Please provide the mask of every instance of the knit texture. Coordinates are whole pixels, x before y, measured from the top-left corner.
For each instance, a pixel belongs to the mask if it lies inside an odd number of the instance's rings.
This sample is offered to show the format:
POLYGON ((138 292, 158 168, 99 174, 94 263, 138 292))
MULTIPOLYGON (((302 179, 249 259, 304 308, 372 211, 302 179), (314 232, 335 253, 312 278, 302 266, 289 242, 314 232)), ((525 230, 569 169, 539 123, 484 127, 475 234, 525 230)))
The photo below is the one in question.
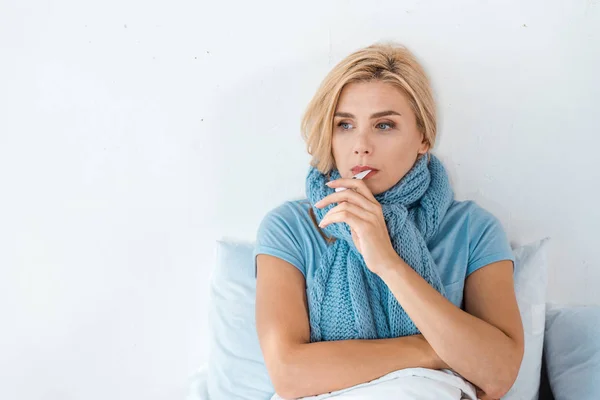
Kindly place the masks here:
MULTIPOLYGON (((312 282, 307 289, 311 342, 332 340, 388 338, 412 335, 420 333, 382 279, 367 268, 363 258, 354 245, 349 225, 345 223, 334 223, 323 228, 326 234, 338 238, 322 254, 312 282)), ((403 260, 440 293, 446 296, 436 265, 427 247, 427 243, 435 234, 454 197, 447 173, 439 159, 429 153, 430 163, 426 155, 419 157, 409 172, 391 188, 374 196, 382 207, 383 214, 393 247, 403 260)), ((307 197, 319 222, 329 210, 338 204, 331 204, 321 209, 314 207, 314 204, 335 191, 325 185, 327 177, 311 165, 306 180, 307 197)), ((340 179, 341 175, 337 169, 332 169, 330 180, 340 179)))

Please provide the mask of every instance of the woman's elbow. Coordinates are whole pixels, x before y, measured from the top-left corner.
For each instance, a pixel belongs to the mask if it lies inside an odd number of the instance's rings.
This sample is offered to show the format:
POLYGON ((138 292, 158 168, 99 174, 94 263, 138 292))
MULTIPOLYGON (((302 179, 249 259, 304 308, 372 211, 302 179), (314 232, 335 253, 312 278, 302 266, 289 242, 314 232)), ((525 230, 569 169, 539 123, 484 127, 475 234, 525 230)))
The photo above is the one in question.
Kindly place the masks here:
POLYGON ((501 374, 498 374, 490 391, 485 393, 495 399, 499 399, 505 396, 510 390, 514 384, 518 376, 523 358, 524 354, 524 345, 521 343, 516 343, 511 359, 504 365, 506 365, 501 374))
POLYGON ((283 399, 294 399, 306 396, 302 383, 301 372, 298 364, 296 358, 291 352, 284 352, 287 354, 282 354, 274 357, 268 362, 266 362, 268 370, 275 392, 283 399))
POLYGON ((284 399, 295 399, 302 396, 297 396, 297 391, 290 382, 283 380, 277 380, 273 379, 273 385, 274 389, 278 396, 284 399))
POLYGON ((288 375, 288 376, 285 375, 285 371, 283 369, 272 375, 272 381, 274 389, 278 396, 284 399, 294 399, 299 398, 304 396, 300 392, 300 388, 298 384, 288 375))
POLYGON ((276 388, 275 390, 278 396, 285 400, 291 400, 301 398, 306 396, 299 394, 298 390, 297 390, 293 388, 287 388, 287 390, 284 386, 284 388, 277 390, 276 388))
POLYGON ((290 379, 285 367, 285 364, 279 360, 265 360, 269 376, 274 389, 277 394, 284 399, 289 399, 293 398, 294 393, 294 389, 292 385, 292 380, 290 379))

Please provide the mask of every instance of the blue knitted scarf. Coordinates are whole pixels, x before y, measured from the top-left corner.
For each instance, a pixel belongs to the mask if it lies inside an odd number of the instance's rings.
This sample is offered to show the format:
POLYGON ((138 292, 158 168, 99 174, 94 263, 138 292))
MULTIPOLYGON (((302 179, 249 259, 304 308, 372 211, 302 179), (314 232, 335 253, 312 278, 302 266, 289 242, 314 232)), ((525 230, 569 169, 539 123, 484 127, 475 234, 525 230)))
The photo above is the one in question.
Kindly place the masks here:
MULTIPOLYGON (((419 331, 383 281, 366 267, 364 260, 353 243, 350 228, 347 223, 333 223, 324 228, 323 232, 338 239, 323 252, 312 281, 307 288, 311 342, 334 340, 390 338, 418 334, 419 331)), ((454 198, 454 194, 444 167, 437 157, 431 154, 429 163, 426 155, 419 157, 409 172, 398 182, 386 191, 375 196, 382 207, 384 217, 393 247, 402 259, 442 295, 446 295, 436 266, 426 244, 434 235, 454 198)), ((311 205, 335 191, 326 186, 327 177, 311 165, 306 180, 306 193, 311 205)), ((338 204, 333 203, 321 209, 312 206, 319 222, 330 209, 338 204)), ((333 168, 330 175, 331 180, 341 178, 339 171, 333 168)))

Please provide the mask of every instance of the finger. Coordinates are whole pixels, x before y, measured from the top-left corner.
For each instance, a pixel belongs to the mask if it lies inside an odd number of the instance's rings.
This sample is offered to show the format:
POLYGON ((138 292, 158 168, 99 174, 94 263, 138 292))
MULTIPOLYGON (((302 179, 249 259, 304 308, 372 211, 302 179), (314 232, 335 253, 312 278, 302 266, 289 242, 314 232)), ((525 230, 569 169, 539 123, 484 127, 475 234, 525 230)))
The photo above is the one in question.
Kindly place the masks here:
POLYGON ((358 216, 347 210, 344 210, 328 216, 321 221, 319 225, 322 229, 323 228, 333 223, 345 222, 346 223, 359 234, 362 230, 361 227, 363 227, 366 221, 358 217, 358 216))
MULTIPOLYGON (((371 202, 374 203, 378 203, 378 202, 364 181, 360 179, 346 178, 342 178, 327 182, 327 186, 332 188, 343 187, 354 190, 361 194, 371 202)), ((343 193, 347 191, 345 191, 337 193, 343 193)))
MULTIPOLYGON (((372 201, 367 198, 359 191, 349 190, 345 190, 345 191, 333 193, 325 197, 316 203, 315 202, 315 207, 320 208, 324 207, 332 203, 341 203, 345 201, 358 205, 367 210, 373 213, 377 212, 379 206, 380 206, 379 202, 375 199, 372 201)), ((368 189, 366 190, 370 193, 368 189)))
POLYGON ((352 203, 348 202, 342 202, 328 211, 323 218, 323 221, 327 216, 339 213, 337 212, 347 211, 352 213, 358 217, 366 221, 370 221, 374 219, 374 214, 363 208, 352 203))

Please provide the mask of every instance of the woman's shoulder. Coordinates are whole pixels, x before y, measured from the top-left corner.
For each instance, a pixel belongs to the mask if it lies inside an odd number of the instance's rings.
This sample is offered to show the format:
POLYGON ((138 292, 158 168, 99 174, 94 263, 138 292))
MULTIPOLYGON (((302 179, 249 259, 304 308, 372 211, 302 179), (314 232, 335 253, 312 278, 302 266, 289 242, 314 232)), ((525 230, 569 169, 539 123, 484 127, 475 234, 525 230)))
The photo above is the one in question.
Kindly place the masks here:
POLYGON ((274 255, 287 261, 298 268, 306 278, 306 270, 310 260, 310 255, 308 250, 312 245, 312 241, 315 235, 311 230, 308 210, 310 207, 310 203, 302 198, 295 200, 286 200, 269 210, 264 217, 258 229, 256 237, 255 255, 260 253, 264 253, 274 255))
POLYGON ((457 200, 455 199, 448 209, 444 218, 444 223, 449 223, 453 225, 460 224, 464 224, 471 228, 474 227, 491 224, 499 222, 496 216, 474 200, 457 200))
POLYGON ((429 246, 446 245, 459 246, 466 245, 471 247, 483 238, 489 238, 492 236, 504 236, 504 230, 502 224, 496 216, 474 200, 454 200, 451 204, 439 225, 437 233, 428 244, 429 246))
POLYGON ((510 259, 514 261, 511 247, 505 230, 499 219, 490 211, 473 200, 459 201, 455 200, 448 210, 447 214, 440 228, 441 232, 436 242, 450 243, 454 246, 464 246, 468 251, 468 259, 467 276, 479 268, 489 263, 503 259, 510 259))
POLYGON ((313 229, 309 211, 311 206, 307 199, 300 199, 286 200, 280 203, 268 211, 264 216, 259 227, 259 235, 266 231, 271 231, 298 239, 305 237, 313 229))
POLYGON ((290 224, 296 224, 304 222, 308 217, 308 213, 310 206, 310 204, 308 200, 304 198, 299 199, 285 200, 268 211, 264 217, 264 220, 270 220, 275 219, 284 221, 290 224))

